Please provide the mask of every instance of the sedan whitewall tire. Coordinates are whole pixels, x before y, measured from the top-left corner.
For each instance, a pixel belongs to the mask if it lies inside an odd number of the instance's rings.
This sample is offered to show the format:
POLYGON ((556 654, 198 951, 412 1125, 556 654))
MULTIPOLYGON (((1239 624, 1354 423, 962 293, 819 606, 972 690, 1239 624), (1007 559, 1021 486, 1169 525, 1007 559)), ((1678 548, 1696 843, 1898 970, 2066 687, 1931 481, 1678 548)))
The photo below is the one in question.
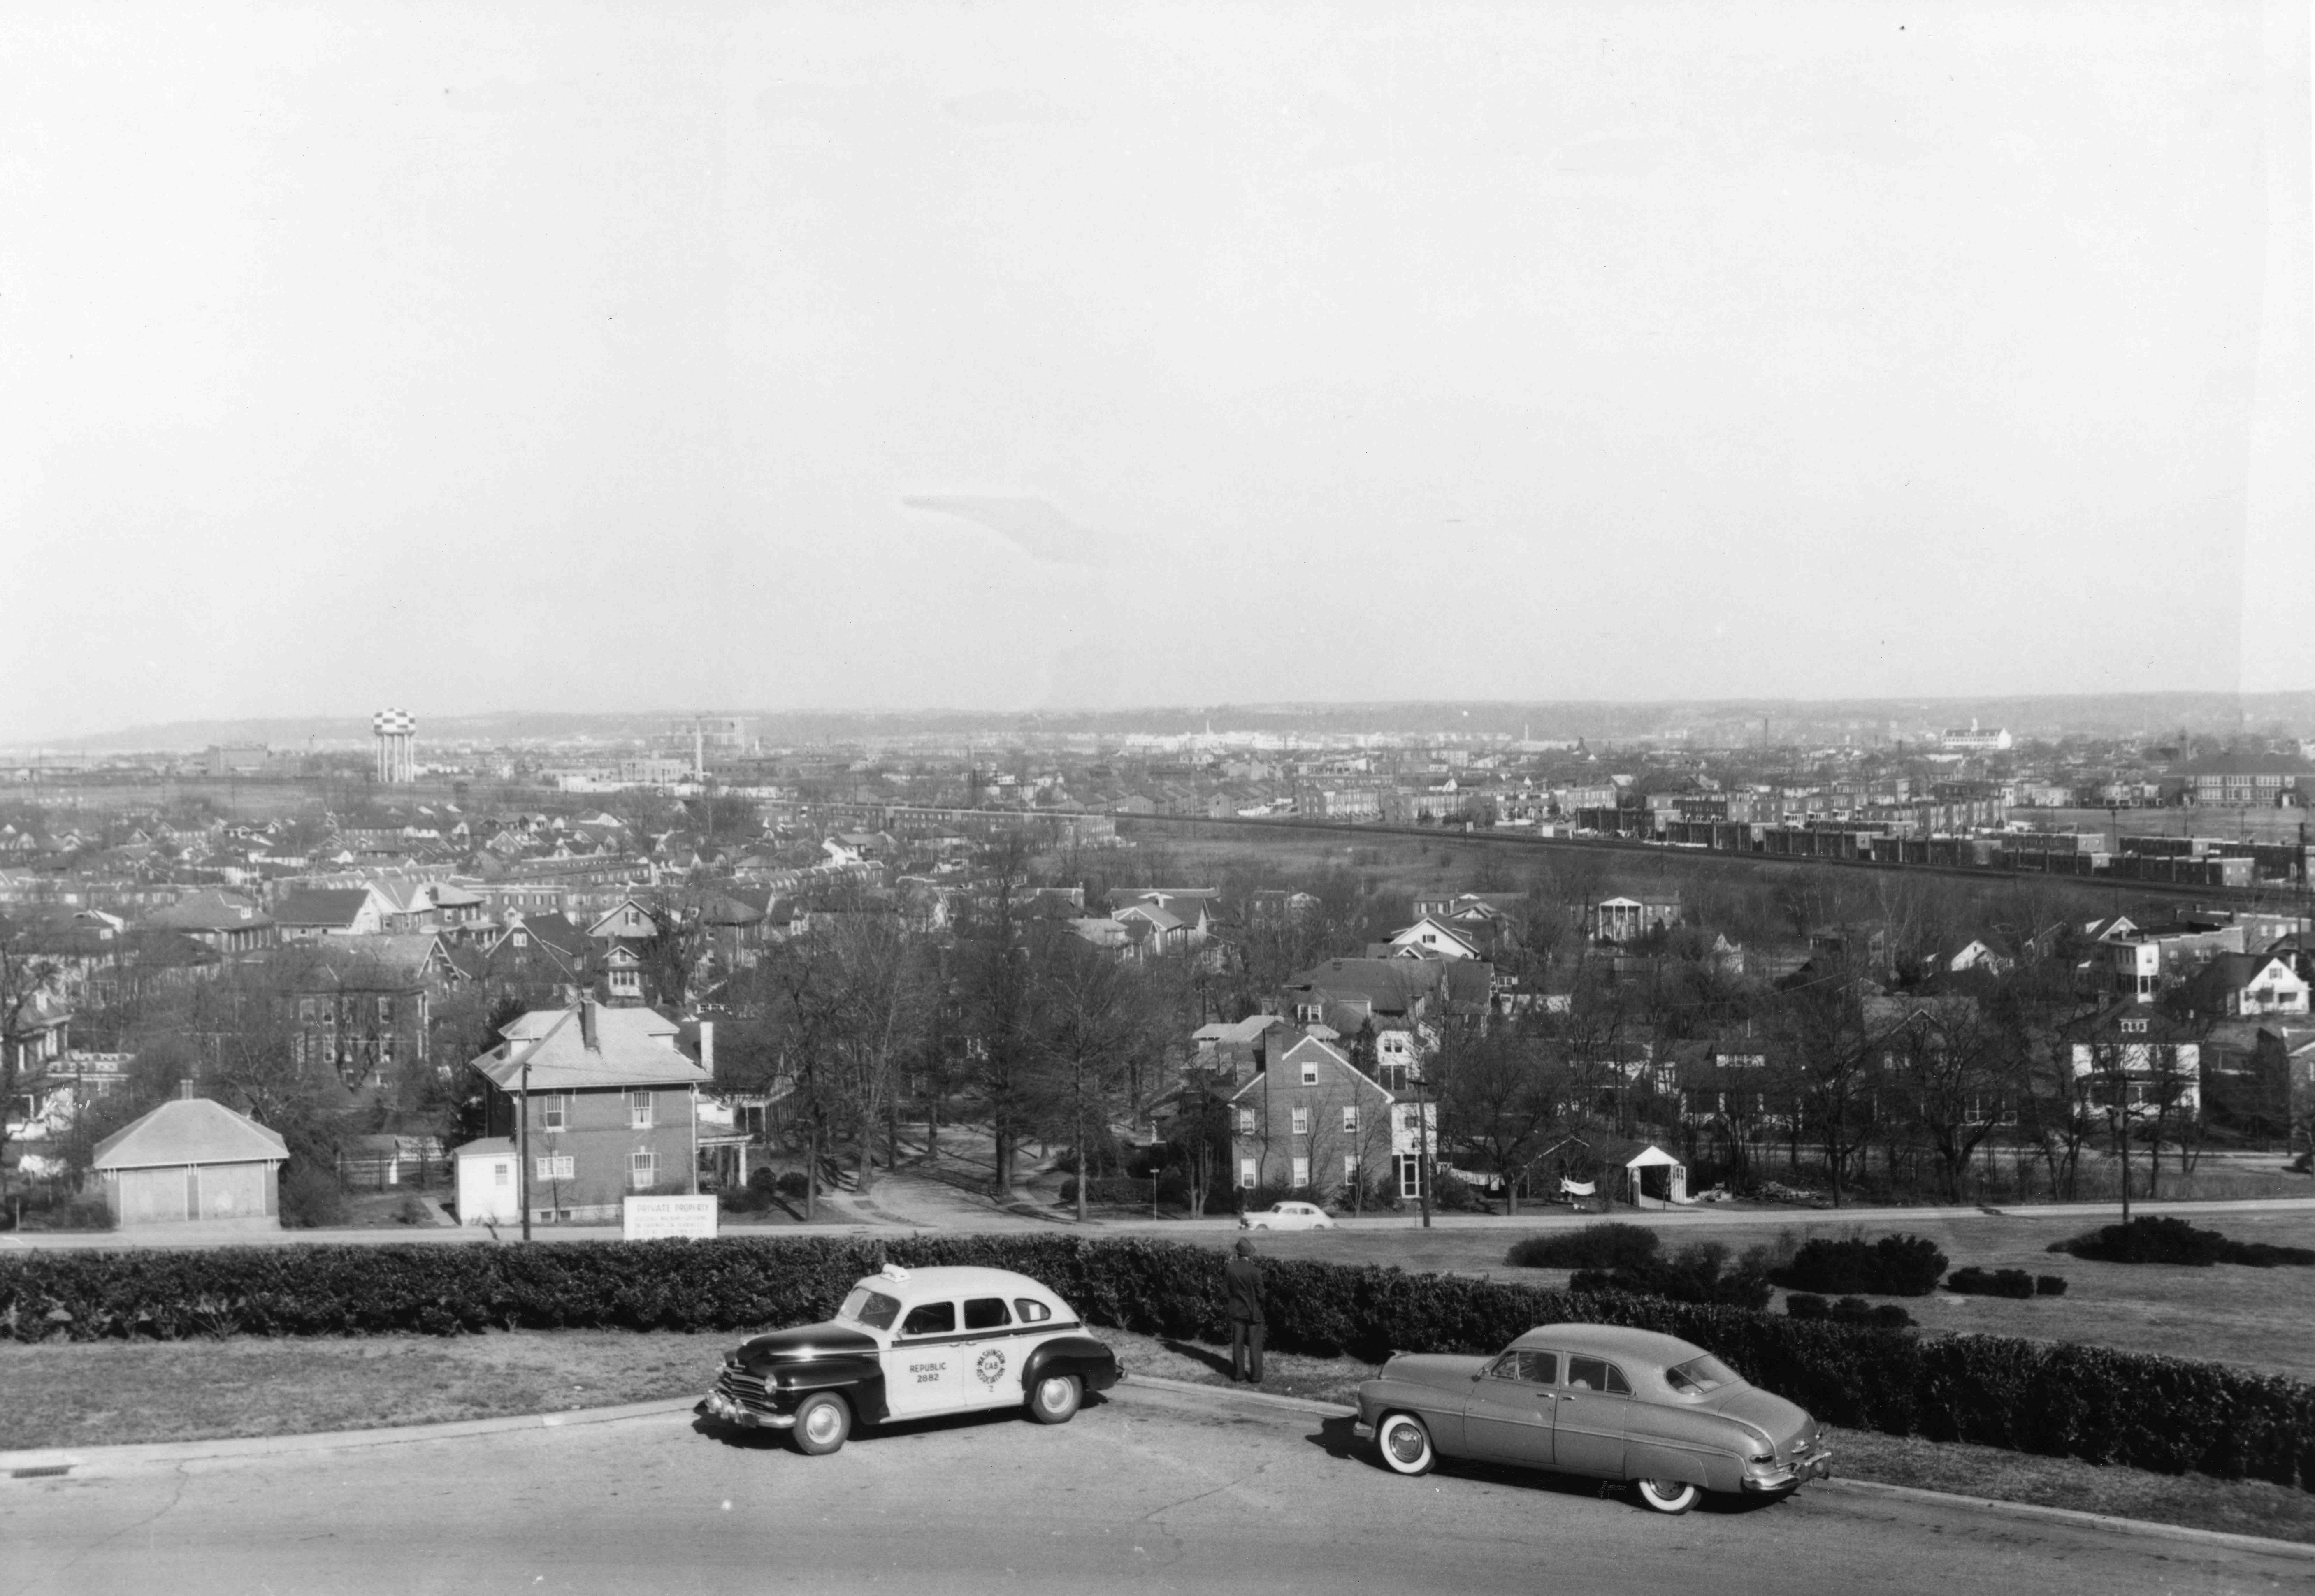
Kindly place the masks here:
POLYGON ((839 1396, 821 1391, 806 1397, 797 1409, 792 1434, 799 1450, 808 1455, 827 1455, 840 1450, 848 1436, 852 1414, 848 1404, 839 1396))
POLYGON ((1388 1415, 1377 1430, 1377 1447, 1385 1464, 1396 1473, 1411 1477, 1427 1474, 1436 1463, 1436 1454, 1426 1427, 1415 1414, 1401 1413, 1388 1415))
POLYGON ((1654 1481, 1643 1479, 1636 1482, 1638 1497, 1643 1505, 1656 1512, 1671 1516, 1687 1513, 1703 1496, 1700 1488, 1691 1484, 1677 1481, 1654 1481))

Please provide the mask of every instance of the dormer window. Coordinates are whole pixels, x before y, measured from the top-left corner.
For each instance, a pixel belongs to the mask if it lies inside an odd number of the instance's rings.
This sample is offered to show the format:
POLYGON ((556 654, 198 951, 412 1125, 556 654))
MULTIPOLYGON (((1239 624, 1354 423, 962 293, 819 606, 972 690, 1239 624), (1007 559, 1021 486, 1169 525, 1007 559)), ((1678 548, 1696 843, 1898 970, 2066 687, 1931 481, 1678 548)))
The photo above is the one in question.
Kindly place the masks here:
POLYGON ((2122 1033, 2133 1035, 2145 1034, 2149 1028, 2149 1022, 2143 1019, 2125 1019, 2121 1022, 2120 1027, 2122 1033))

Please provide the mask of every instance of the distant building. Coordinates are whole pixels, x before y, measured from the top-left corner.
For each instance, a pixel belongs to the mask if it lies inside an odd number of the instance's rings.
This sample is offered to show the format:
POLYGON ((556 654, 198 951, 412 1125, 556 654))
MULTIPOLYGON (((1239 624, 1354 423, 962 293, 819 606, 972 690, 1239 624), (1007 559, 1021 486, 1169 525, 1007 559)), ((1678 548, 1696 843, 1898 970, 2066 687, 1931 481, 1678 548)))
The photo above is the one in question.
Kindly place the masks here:
POLYGON ((1962 753, 2007 751, 2014 746, 2013 738, 2006 729, 1982 730, 1974 717, 1967 729, 1947 729, 1938 734, 1938 740, 1941 749, 1962 753))

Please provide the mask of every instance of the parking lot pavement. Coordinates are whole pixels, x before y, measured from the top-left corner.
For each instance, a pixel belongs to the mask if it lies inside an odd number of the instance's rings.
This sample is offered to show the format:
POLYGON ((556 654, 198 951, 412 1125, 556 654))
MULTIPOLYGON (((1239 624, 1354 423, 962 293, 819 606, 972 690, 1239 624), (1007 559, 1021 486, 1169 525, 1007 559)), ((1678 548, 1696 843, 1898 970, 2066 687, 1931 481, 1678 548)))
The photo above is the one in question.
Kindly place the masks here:
POLYGON ((1716 1593, 2013 1588, 2043 1593, 2266 1589, 2307 1583, 2308 1563, 2068 1524, 2046 1525, 1937 1504, 1817 1489, 1770 1506, 1660 1519, 1583 1481, 1463 1467, 1410 1481, 1387 1473, 1350 1436, 1347 1419, 1231 1396, 1125 1387, 1057 1429, 989 1414, 862 1433, 835 1456, 807 1459, 776 1441, 718 1437, 685 1413, 342 1450, 117 1462, 92 1453, 69 1475, 0 1481, 0 1590, 14 1596, 211 1592, 875 1591, 1086 1591, 1125 1584, 1159 1592, 1544 1591, 1709 1588, 1716 1593))

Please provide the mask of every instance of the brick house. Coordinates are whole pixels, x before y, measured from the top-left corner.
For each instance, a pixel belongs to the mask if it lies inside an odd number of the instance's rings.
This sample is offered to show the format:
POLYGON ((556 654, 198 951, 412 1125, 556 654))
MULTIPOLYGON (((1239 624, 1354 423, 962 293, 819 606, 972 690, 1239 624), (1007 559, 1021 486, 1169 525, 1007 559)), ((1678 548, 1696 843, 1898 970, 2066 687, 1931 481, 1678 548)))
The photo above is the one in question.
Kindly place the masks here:
POLYGON ((625 1194, 696 1191, 696 1095, 711 1079, 710 1071, 677 1048, 678 1024, 648 1007, 610 1007, 588 998, 566 1007, 529 1011, 501 1030, 501 1044, 470 1062, 488 1085, 484 1137, 511 1137, 520 1152, 531 1216, 536 1222, 602 1223, 618 1219, 625 1194))
POLYGON ((1437 1160, 1435 1104, 1415 1103, 1411 1093, 1394 1093, 1358 1070, 1342 1051, 1315 1035, 1305 1035, 1245 1083, 1228 1100, 1234 1184, 1242 1193, 1263 1187, 1289 1189, 1319 1201, 1335 1200, 1354 1183, 1370 1186, 1388 1175, 1402 1196, 1420 1196, 1423 1128, 1415 1116, 1420 1109, 1430 1118, 1432 1164, 1437 1160))

